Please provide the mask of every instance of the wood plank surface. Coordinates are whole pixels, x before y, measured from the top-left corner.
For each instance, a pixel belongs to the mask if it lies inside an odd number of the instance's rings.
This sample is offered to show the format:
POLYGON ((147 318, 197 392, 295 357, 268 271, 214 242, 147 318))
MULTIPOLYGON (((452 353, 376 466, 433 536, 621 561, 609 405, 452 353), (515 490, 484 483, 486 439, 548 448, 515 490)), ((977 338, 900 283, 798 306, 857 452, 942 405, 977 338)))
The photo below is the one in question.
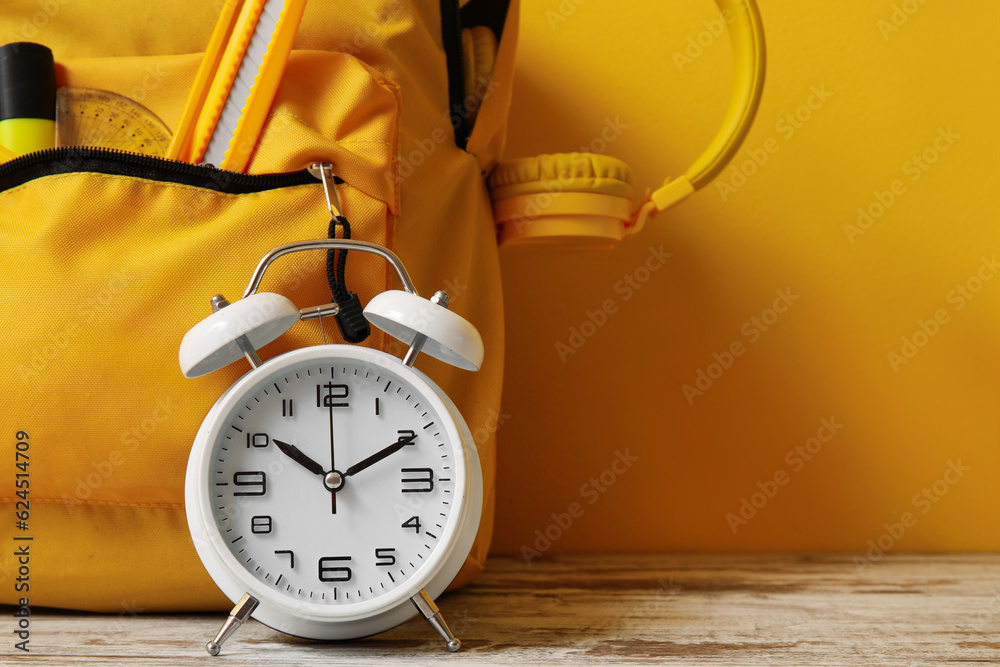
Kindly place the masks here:
POLYGON ((16 620, 8 606, 0 618, 2 664, 61 665, 247 665, 434 664, 579 664, 798 665, 951 664, 1000 661, 1000 554, 958 554, 954 555, 889 555, 860 569, 852 556, 696 555, 627 555, 545 556, 528 565, 519 558, 491 558, 485 573, 471 588, 439 598, 440 609, 464 645, 459 653, 447 654, 442 642, 423 620, 414 620, 380 636, 351 642, 323 643, 287 637, 254 621, 241 628, 217 658, 209 657, 202 646, 218 630, 224 615, 146 615, 127 610, 116 616, 33 609, 29 654, 14 650, 16 620))

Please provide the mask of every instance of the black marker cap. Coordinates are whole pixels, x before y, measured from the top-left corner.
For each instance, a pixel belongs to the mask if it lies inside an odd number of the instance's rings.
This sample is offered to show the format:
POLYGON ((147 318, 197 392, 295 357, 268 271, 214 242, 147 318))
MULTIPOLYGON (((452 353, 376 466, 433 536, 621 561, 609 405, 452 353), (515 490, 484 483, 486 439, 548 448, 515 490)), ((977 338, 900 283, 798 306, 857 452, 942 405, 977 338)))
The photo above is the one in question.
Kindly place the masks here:
POLYGON ((0 121, 17 118, 31 118, 55 120, 56 112, 56 89, 54 61, 52 51, 43 45, 27 42, 19 42, 0 46, 0 121))

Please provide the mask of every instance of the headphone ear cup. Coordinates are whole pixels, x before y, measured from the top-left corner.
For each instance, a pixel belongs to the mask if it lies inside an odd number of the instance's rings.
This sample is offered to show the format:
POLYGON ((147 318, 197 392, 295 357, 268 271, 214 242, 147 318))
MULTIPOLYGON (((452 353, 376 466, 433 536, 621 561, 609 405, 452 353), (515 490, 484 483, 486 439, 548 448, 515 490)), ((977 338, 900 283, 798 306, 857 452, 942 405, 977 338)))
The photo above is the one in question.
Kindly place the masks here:
POLYGON ((491 29, 485 26, 476 26, 462 29, 465 105, 470 127, 474 124, 476 116, 488 90, 490 78, 495 65, 498 43, 495 35, 491 29))
POLYGON ((609 248, 624 237, 626 224, 631 220, 633 204, 632 172, 626 163, 610 156, 586 153, 544 155, 499 163, 488 180, 501 245, 579 248, 609 248))

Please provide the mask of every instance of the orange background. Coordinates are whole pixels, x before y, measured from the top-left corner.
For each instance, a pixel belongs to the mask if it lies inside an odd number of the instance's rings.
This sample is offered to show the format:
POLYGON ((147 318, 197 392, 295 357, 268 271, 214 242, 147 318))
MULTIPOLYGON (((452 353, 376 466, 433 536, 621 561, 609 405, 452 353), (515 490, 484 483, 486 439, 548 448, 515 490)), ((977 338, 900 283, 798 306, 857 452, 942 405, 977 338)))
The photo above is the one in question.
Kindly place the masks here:
MULTIPOLYGON (((505 253, 502 260, 508 337, 503 413, 500 426, 497 530, 494 553, 659 550, 784 551, 867 551, 872 543, 896 551, 1000 549, 998 522, 1000 284, 989 262, 1000 249, 996 199, 1000 52, 995 45, 1000 5, 966 0, 951 2, 783 3, 761 2, 770 58, 763 104, 738 160, 719 177, 733 190, 710 186, 659 217, 638 236, 605 253, 505 253), (614 311, 564 363, 556 349, 609 299, 614 311), (702 395, 685 396, 683 385, 695 385, 699 370, 719 376, 702 395), (744 348, 727 369, 709 366, 736 342, 744 348), (648 275, 640 268, 659 247, 673 255, 648 275), (783 313, 770 312, 781 289, 795 297, 783 313), (647 280, 627 299, 626 275, 647 280), (613 465, 618 451, 638 458, 631 466, 613 465), (859 227, 859 206, 873 216, 859 227)), ((632 164, 639 192, 685 170, 714 135, 729 97, 731 58, 727 37, 710 37, 717 10, 710 0, 618 2, 525 0, 507 158, 590 147, 610 122, 624 128, 605 151, 632 164)))

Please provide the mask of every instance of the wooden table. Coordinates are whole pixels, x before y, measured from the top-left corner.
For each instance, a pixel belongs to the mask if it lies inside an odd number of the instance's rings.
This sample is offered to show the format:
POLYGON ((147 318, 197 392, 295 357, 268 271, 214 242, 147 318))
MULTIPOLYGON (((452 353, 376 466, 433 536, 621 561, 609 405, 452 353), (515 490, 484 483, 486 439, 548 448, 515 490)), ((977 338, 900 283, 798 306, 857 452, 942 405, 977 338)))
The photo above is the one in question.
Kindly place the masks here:
POLYGON ((16 664, 270 665, 387 664, 540 664, 593 662, 597 664, 794 665, 949 664, 1000 661, 1000 554, 889 555, 860 569, 852 556, 670 555, 545 556, 528 565, 518 558, 492 558, 485 573, 470 589, 438 599, 443 613, 463 645, 460 653, 450 654, 425 622, 417 619, 373 639, 333 644, 290 638, 254 622, 244 625, 216 659, 207 655, 202 646, 217 630, 224 615, 99 615, 38 610, 32 614, 31 654, 13 651, 11 608, 6 609, 0 663, 16 664))

